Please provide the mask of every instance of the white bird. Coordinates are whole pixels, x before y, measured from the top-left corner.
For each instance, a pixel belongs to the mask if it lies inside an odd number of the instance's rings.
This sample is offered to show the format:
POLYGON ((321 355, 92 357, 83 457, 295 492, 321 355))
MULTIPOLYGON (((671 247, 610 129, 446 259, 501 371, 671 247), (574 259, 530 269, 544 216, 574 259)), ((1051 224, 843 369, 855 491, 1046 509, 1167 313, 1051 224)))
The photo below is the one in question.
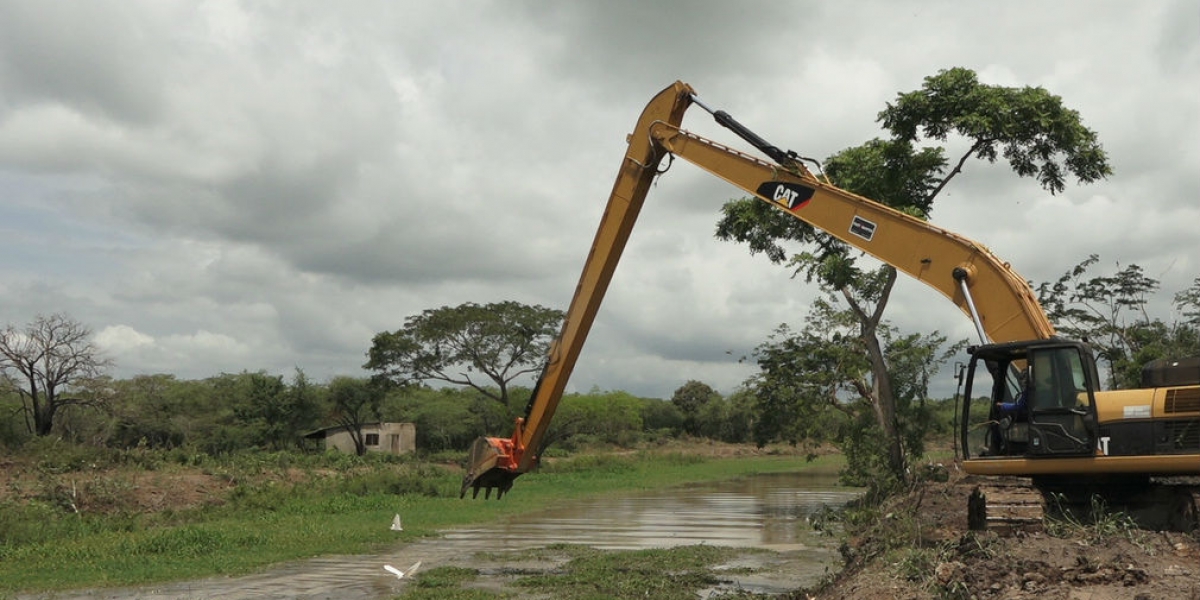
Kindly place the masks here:
POLYGON ((391 531, 402 531, 403 529, 401 523, 401 519, 399 514, 396 514, 391 525, 391 531))
POLYGON ((406 571, 402 571, 390 565, 384 565, 384 569, 395 575, 399 579, 403 579, 406 575, 411 576, 420 566, 422 561, 417 561, 406 571))

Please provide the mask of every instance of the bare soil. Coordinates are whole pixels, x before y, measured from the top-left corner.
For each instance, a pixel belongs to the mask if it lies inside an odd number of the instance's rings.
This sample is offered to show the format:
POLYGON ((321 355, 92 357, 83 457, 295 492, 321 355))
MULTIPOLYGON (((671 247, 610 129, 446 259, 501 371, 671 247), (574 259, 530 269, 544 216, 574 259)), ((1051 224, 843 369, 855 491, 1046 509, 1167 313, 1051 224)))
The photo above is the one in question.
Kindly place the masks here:
POLYGON ((95 514, 125 513, 130 514, 146 514, 224 504, 228 495, 237 482, 228 476, 209 473, 194 468, 172 467, 154 471, 125 468, 96 468, 60 473, 49 472, 26 462, 9 462, 0 464, 0 501, 26 502, 34 499, 52 503, 67 511, 95 514))
POLYGON ((1046 531, 968 532, 966 517, 967 499, 976 482, 967 477, 955 476, 945 483, 929 482, 910 494, 892 500, 884 518, 870 528, 870 532, 848 540, 841 550, 848 564, 832 582, 816 590, 795 593, 792 598, 819 598, 823 600, 941 599, 1200 600, 1200 534, 1147 531, 1117 526, 1104 528, 1094 525, 1065 525, 1046 531), (895 540, 913 540, 907 548, 895 548, 895 540))

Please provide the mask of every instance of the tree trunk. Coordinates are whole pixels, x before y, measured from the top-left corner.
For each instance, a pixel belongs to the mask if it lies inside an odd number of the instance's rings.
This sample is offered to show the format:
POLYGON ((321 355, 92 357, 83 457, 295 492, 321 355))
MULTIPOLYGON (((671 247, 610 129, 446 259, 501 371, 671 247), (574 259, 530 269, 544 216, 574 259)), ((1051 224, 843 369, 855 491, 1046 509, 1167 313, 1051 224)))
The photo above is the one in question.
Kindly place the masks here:
POLYGON ((877 420, 885 436, 888 447, 888 465, 899 482, 906 482, 906 464, 897 423, 894 393, 880 343, 873 327, 868 330, 864 329, 862 337, 868 353, 874 378, 873 402, 877 420))
POLYGON ((52 413, 47 410, 43 416, 43 411, 35 411, 35 432, 37 436, 42 437, 47 436, 51 434, 53 422, 52 413))
POLYGON ((30 388, 28 391, 30 399, 31 412, 33 417, 34 425, 34 434, 39 437, 42 437, 50 435, 53 423, 54 405, 52 398, 46 398, 44 394, 39 391, 31 376, 30 388))
POLYGON ((885 266, 887 277, 873 312, 869 315, 865 312, 848 289, 843 288, 842 293, 848 302, 851 309, 859 318, 860 326, 860 337, 868 354, 874 382, 870 397, 877 421, 886 438, 889 468, 898 481, 906 484, 906 462, 900 436, 896 413, 894 392, 887 368, 883 350, 877 335, 877 327, 888 301, 896 279, 895 267, 885 266))

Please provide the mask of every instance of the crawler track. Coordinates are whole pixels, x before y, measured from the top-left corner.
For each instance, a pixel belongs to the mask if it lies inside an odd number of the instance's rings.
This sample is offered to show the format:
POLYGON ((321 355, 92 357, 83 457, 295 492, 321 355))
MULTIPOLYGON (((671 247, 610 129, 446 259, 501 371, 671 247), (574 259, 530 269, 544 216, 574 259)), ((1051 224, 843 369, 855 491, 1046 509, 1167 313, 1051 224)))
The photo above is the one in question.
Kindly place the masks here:
POLYGON ((971 530, 991 530, 1003 533, 1009 533, 1017 531, 1036 531, 1042 529, 1045 515, 1045 500, 1043 494, 1033 486, 1031 479, 1015 477, 991 477, 978 479, 968 501, 968 523, 971 530))
POLYGON ((1079 484, 1039 481, 1036 485, 1031 478, 1011 477, 980 477, 975 479, 973 489, 968 501, 968 525, 971 530, 992 530, 1001 533, 1042 530, 1046 516, 1084 520, 1099 516, 1090 512, 1096 508, 1112 513, 1124 513, 1143 529, 1191 532, 1200 529, 1200 486, 1190 480, 1162 480, 1135 485, 1111 485, 1104 488, 1093 483, 1079 484), (1093 503, 1093 496, 1099 496, 1101 503, 1093 503))

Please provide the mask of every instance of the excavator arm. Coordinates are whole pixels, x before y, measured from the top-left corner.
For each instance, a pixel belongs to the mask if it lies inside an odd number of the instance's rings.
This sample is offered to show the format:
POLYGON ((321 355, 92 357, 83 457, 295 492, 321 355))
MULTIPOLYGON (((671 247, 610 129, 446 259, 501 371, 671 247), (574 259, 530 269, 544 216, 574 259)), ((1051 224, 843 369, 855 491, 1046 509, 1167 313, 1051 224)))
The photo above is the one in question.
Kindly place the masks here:
MULTIPOLYGON (((482 487, 487 498, 495 488, 499 497, 508 491, 517 476, 533 468, 539 459, 536 455, 576 362, 651 184, 658 173, 659 162, 667 155, 648 136, 635 134, 629 136, 627 152, 623 160, 559 335, 551 344, 546 363, 526 409, 526 417, 517 420, 513 435, 508 438, 480 437, 472 445, 460 496, 471 488, 476 496, 482 487)), ((659 122, 680 124, 693 94, 691 87, 679 82, 659 93, 647 106, 639 119, 635 132, 648 132, 652 124, 659 122)))
POLYGON ((502 497, 517 476, 533 468, 545 434, 653 180, 658 175, 660 162, 669 155, 684 159, 740 189, 937 289, 974 320, 980 336, 1002 341, 1050 338, 1055 332, 1025 280, 981 245, 871 200, 840 189, 813 176, 794 153, 782 151, 751 132, 723 111, 713 112, 697 101, 692 87, 678 81, 650 100, 628 140, 628 147, 559 336, 553 341, 546 363, 523 418, 518 419, 511 438, 477 438, 471 450, 461 492, 485 490, 486 498, 494 487, 502 497), (684 113, 693 102, 713 114, 716 120, 775 161, 765 161, 680 129, 684 113))

